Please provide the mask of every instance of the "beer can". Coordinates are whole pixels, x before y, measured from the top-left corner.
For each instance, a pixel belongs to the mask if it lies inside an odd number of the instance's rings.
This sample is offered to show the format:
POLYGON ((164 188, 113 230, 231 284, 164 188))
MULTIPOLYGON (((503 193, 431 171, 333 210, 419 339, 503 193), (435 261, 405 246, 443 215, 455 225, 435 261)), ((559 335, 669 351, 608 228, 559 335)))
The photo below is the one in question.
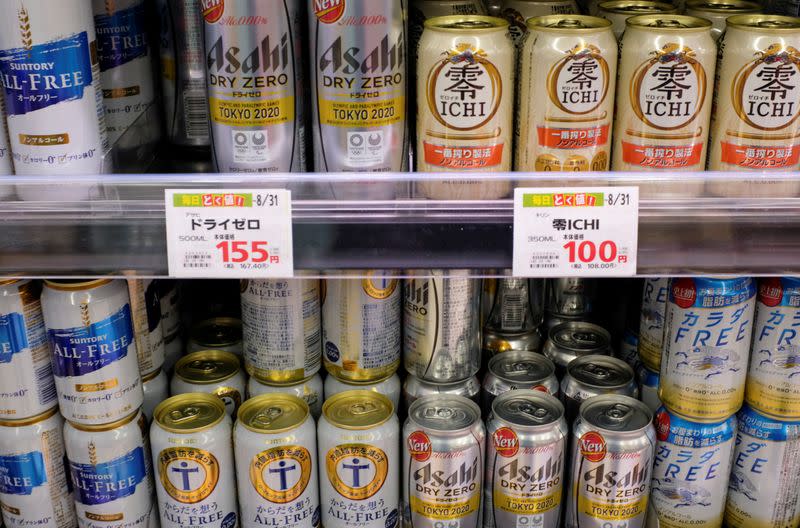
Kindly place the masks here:
POLYGON ((190 393, 171 397, 156 407, 150 433, 153 463, 157 476, 155 481, 162 528, 235 528, 239 526, 231 420, 222 401, 214 395, 202 393, 190 393))
POLYGON ((64 421, 57 410, 57 406, 41 414, 27 419, 10 421, 0 420, 0 473, 3 477, 0 481, 0 499, 2 503, 2 518, 6 527, 15 528, 34 526, 45 528, 74 528, 77 524, 75 509, 65 468, 65 449, 62 431, 64 421))
POLYGON ((763 13, 763 7, 757 2, 746 0, 688 0, 686 4, 686 15, 703 18, 712 21, 711 35, 717 42, 726 29, 726 19, 732 16, 746 14, 754 14, 763 13))
POLYGON ((417 111, 417 168, 419 172, 457 172, 463 177, 450 180, 423 179, 415 183, 418 197, 433 199, 497 199, 509 196, 512 186, 508 179, 482 179, 464 180, 463 175, 511 171, 512 166, 515 50, 508 32, 508 22, 500 18, 472 15, 455 15, 426 19, 418 50, 417 79, 418 106, 417 111))
POLYGON ((625 329, 618 351, 614 355, 623 361, 636 371, 641 365, 640 357, 638 351, 639 336, 629 329, 625 329))
POLYGON ((247 383, 246 376, 242 371, 238 357, 232 353, 215 350, 207 350, 191 353, 183 357, 177 362, 170 386, 170 392, 174 395, 199 392, 212 394, 217 396, 223 401, 228 414, 234 417, 245 397, 247 383))
POLYGON ((323 363, 329 374, 348 381, 373 381, 384 378, 397 370, 401 357, 401 308, 402 282, 394 276, 394 272, 368 271, 365 279, 330 279, 325 281, 326 293, 322 308, 322 323, 324 348, 323 363))
POLYGON ((398 375, 395 373, 383 379, 371 382, 354 382, 347 380, 341 380, 332 375, 327 376, 324 383, 324 388, 325 400, 339 393, 351 390, 366 390, 373 391, 386 396, 392 403, 396 411, 400 408, 401 382, 398 375))
POLYGON ((166 372, 173 372, 174 366, 183 354, 184 341, 180 334, 177 334, 165 340, 165 359, 164 364, 161 369, 166 372))
POLYGON ((243 326, 241 320, 233 317, 214 317, 195 324, 191 329, 186 353, 212 349, 230 352, 239 356, 243 356, 243 326))
POLYGON ((660 373, 659 398, 671 411, 696 421, 719 421, 737 412, 743 403, 754 317, 756 285, 753 279, 747 277, 733 278, 683 278, 671 280, 666 315, 664 348, 660 373))
POLYGON ((530 389, 555 396, 559 395, 559 383, 555 373, 555 366, 549 359, 540 354, 527 351, 512 351, 495 356, 489 361, 486 375, 483 381, 481 393, 481 400, 484 416, 488 416, 492 408, 492 402, 503 393, 513 390, 530 389))
POLYGON ((485 510, 483 528, 506 527, 559 527, 563 490, 565 486, 564 477, 565 457, 570 430, 564 418, 564 408, 556 398, 534 390, 520 390, 500 395, 492 404, 491 415, 487 422, 487 460, 484 493, 485 510))
MULTIPOLYGON (((11 153, 8 131, 7 116, 4 97, 0 97, 0 175, 10 175, 14 174, 14 168, 12 152, 11 153)), ((0 198, 5 198, 13 194, 13 189, 9 186, 0 186, 0 198)))
POLYGON ((300 398, 287 394, 269 394, 250 399, 240 409, 233 429, 239 502, 241 509, 242 525, 247 527, 268 525, 292 528, 311 528, 320 526, 320 515, 316 431, 315 423, 307 404, 300 398))
POLYGON ((411 405, 403 430, 404 449, 403 454, 403 508, 405 525, 417 528, 433 528, 441 526, 457 526, 461 528, 481 528, 483 511, 482 494, 486 439, 486 432, 478 405, 464 397, 449 395, 421 397, 411 405))
POLYGON ((162 326, 165 342, 170 340, 178 334, 181 330, 180 293, 180 288, 177 280, 167 279, 157 279, 157 290, 160 301, 162 326))
POLYGON ((162 324, 161 304, 156 281, 152 279, 127 279, 136 346, 140 374, 144 376, 162 367, 165 360, 164 335, 162 324))
POLYGON ((617 358, 600 355, 590 355, 577 358, 568 365, 566 373, 561 382, 560 390, 566 411, 566 416, 568 423, 573 423, 578 416, 580 407, 583 402, 593 397, 603 394, 617 394, 637 398, 639 394, 638 385, 635 373, 631 367, 617 358))
POLYGON ((643 365, 639 368, 638 375, 640 390, 640 400, 644 403, 655 413, 662 405, 661 401, 658 394, 660 375, 658 371, 653 371, 643 365))
MULTIPOLYGON (((659 15, 637 15, 628 19, 622 41, 617 89, 612 171, 668 172, 685 171, 701 171, 705 168, 714 74, 717 54, 716 45, 710 33, 711 22, 704 19, 679 15, 659 15)), ((645 196, 663 196, 664 184, 650 183, 639 187, 645 196)), ((681 185, 680 194, 698 194, 703 190, 700 183, 681 185)))
MULTIPOLYGON (((17 175, 98 174, 103 173, 103 159, 108 149, 95 30, 91 3, 84 0, 64 0, 57 2, 45 0, 22 0, 6 6, 5 15, 0 22, 0 74, 3 80, 8 130, 15 171, 17 175)), ((42 200, 42 189, 35 188, 28 198, 42 200)), ((59 199, 66 199, 67 190, 58 188, 59 199)))
POLYGON ((646 279, 643 292, 639 332, 639 338, 638 353, 643 364, 651 370, 656 371, 660 370, 664 333, 664 324, 668 293, 669 278, 665 277, 646 279))
POLYGON ((502 278, 497 280, 494 298, 487 319, 483 325, 482 346, 490 355, 511 350, 541 350, 542 340, 538 328, 543 318, 543 293, 540 285, 527 279, 509 278, 502 278), (532 288, 539 291, 532 292, 532 288))
POLYGON ((800 505, 796 492, 800 482, 800 424, 796 421, 778 421, 760 414, 746 404, 738 414, 738 424, 732 469, 730 477, 724 516, 725 525, 731 528, 780 528, 800 525, 800 505))
POLYGON ((403 400, 405 414, 415 401, 426 396, 433 395, 455 395, 467 398, 477 403, 480 402, 481 384, 477 376, 472 376, 460 381, 449 383, 428 382, 416 377, 412 375, 407 375, 403 384, 403 400))
POLYGON ((140 527, 147 528, 153 525, 158 514, 154 499, 154 487, 151 455, 147 438, 147 422, 142 413, 138 409, 129 416, 111 424, 89 426, 66 422, 64 432, 67 460, 71 478, 79 527, 112 526, 140 527))
POLYGON ((658 515, 660 528, 679 528, 693 526, 722 526, 728 482, 734 450, 734 439, 737 424, 735 414, 715 423, 703 423, 686 420, 662 406, 656 415, 655 422, 658 439, 658 446, 652 472, 652 503, 658 515))
POLYGON ((480 328, 479 324, 480 302, 480 281, 471 278, 457 277, 458 271, 432 271, 427 278, 412 278, 405 281, 403 332, 403 347, 405 371, 425 381, 444 383, 460 381, 475 375, 480 367, 480 328))
POLYGON ((298 279, 284 280, 246 280, 241 283, 242 328, 244 343, 244 363, 248 374, 267 382, 283 384, 299 382, 315 374, 321 367, 321 327, 320 280, 298 279))
POLYGON ((576 0, 502 0, 501 17, 509 21, 509 32, 517 48, 521 49, 529 32, 527 22, 530 18, 553 15, 576 15, 580 12, 576 0))
POLYGON ((568 365, 577 358, 589 355, 611 355, 611 337, 608 331, 597 325, 585 322, 566 322, 552 328, 543 349, 543 354, 555 364, 557 376, 563 377, 568 365))
POLYGON ((143 404, 143 396, 127 286, 124 280, 101 279, 88 281, 78 280, 46 280, 41 303, 51 351, 51 361, 61 414, 72 422, 88 425, 110 423, 128 416, 143 404))
POLYGON ((673 3, 649 0, 607 0, 599 3, 595 0, 589 0, 589 13, 612 21, 612 30, 616 38, 620 40, 626 28, 626 22, 628 18, 640 15, 670 15, 677 14, 682 10, 673 3))
POLYGON ((40 415, 55 406, 58 401, 54 382, 49 349, 40 300, 41 288, 39 283, 27 280, 0 280, 0 388, 0 420, 18 420, 40 415))
POLYGON ((305 140, 306 136, 305 93, 306 87, 303 64, 305 13, 300 2, 262 2, 250 0, 202 1, 204 21, 205 47, 210 112, 213 159, 218 172, 229 173, 306 172, 305 140))
POLYGON ((141 408, 142 412, 147 419, 148 423, 152 420, 155 407, 170 396, 169 389, 169 380, 165 370, 159 369, 147 376, 142 377, 142 386, 144 397, 143 403, 141 408))
POLYGON ((573 426, 570 477, 565 524, 567 528, 589 527, 624 526, 631 528, 644 528, 650 491, 651 472, 656 446, 656 434, 652 422, 652 413, 643 403, 628 396, 607 394, 591 398, 581 405, 579 417, 573 426))
POLYGON ((307 404, 313 417, 317 420, 321 414, 324 398, 323 385, 323 381, 319 373, 295 384, 268 384, 254 377, 249 378, 247 386, 247 392, 250 398, 264 394, 281 393, 294 395, 304 400, 307 404))
MULTIPOLYGON (((436 17, 452 15, 487 15, 487 10, 482 0, 411 0, 409 10, 409 30, 411 37, 412 47, 412 51, 416 51, 423 29, 425 20, 436 17)), ((411 53, 412 61, 415 57, 415 53, 411 53)))
POLYGON ((375 392, 358 390, 342 392, 326 400, 318 425, 317 434, 319 459, 322 466, 320 470, 320 495, 322 510, 322 526, 334 526, 338 528, 399 528, 400 481, 399 424, 394 408, 388 398, 375 392))
POLYGON ((597 279, 589 279, 577 277, 548 279, 546 284, 547 290, 546 305, 545 305, 547 316, 575 317, 587 318, 592 315, 597 299, 597 279))

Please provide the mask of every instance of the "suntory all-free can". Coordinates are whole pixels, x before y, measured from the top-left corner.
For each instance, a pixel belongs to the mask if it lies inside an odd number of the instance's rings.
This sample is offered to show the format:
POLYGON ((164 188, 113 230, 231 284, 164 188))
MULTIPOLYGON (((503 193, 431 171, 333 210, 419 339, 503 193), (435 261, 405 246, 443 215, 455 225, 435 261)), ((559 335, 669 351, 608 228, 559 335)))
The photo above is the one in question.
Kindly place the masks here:
POLYGON ((316 431, 314 419, 310 414, 308 406, 301 398, 287 394, 269 394, 250 399, 240 408, 233 432, 233 442, 235 446, 236 471, 242 528, 250 528, 268 525, 292 528, 315 528, 320 526, 320 515, 316 431))
POLYGON ((649 0, 608 0, 603 2, 590 1, 589 8, 590 13, 612 21, 612 30, 617 39, 621 39, 626 27, 626 20, 634 16, 650 14, 653 15, 667 15, 678 14, 681 9, 672 3, 649 0))
POLYGON ((461 396, 439 395, 420 398, 411 405, 403 430, 403 503, 404 526, 411 528, 436 528, 449 525, 461 528, 481 528, 483 513, 482 489, 484 480, 486 439, 486 430, 477 404, 461 396))
POLYGON ((101 279, 92 281, 72 280, 46 281, 41 300, 44 319, 51 351, 51 361, 61 414, 72 422, 89 425, 110 423, 128 416, 143 404, 143 396, 127 286, 124 280, 101 279))
POLYGON ((655 419, 658 441, 652 475, 651 493, 653 505, 658 515, 660 528, 678 528, 698 526, 721 528, 729 477, 734 450, 734 439, 736 432, 736 417, 732 415, 719 422, 707 423, 694 422, 680 417, 663 406, 658 412, 655 419))
MULTIPOLYGON (((500 18, 472 15, 455 15, 426 19, 418 50, 417 79, 417 168, 419 172, 444 172, 472 173, 507 172, 511 170, 513 154, 513 121, 515 48, 508 32, 508 22, 500 18)), ((506 197, 512 188, 509 180, 467 180, 456 178, 451 180, 421 180, 416 183, 416 194, 423 198, 438 199, 493 199, 506 197)))
POLYGON ((713 38, 718 41, 726 29, 726 22, 727 18, 737 15, 763 13, 764 9, 760 3, 747 0, 689 0, 686 4, 686 15, 704 18, 710 20, 713 24, 711 33, 713 38))
POLYGON ((147 431, 147 421, 142 413, 138 410, 119 421, 103 425, 87 426, 66 422, 64 432, 67 460, 71 478, 79 526, 83 528, 117 527, 128 528, 147 528, 157 525, 158 510, 155 503, 152 464, 147 431))
POLYGON ((657 372, 660 368, 664 336, 664 324, 668 293, 669 277, 645 279, 642 301, 639 331, 639 341, 638 350, 641 361, 648 368, 657 372))
POLYGON ((401 359, 402 281, 396 278, 393 272, 379 271, 368 271, 364 279, 329 279, 325 281, 325 296, 322 308, 323 348, 323 362, 328 373, 344 380, 353 381, 373 381, 384 378, 398 369, 401 359))
POLYGON ((142 386, 144 398, 141 410, 148 422, 152 420, 155 407, 170 396, 169 387, 169 378, 164 370, 160 369, 142 378, 142 386))
POLYGON ((603 394, 618 394, 638 398, 639 394, 636 376, 632 368, 621 360, 613 357, 601 355, 590 355, 577 358, 568 365, 566 374, 561 381, 560 394, 565 405, 567 422, 572 424, 578 416, 580 407, 583 402, 593 397, 603 394))
POLYGON ((320 498, 322 513, 322 526, 341 528, 398 528, 400 524, 399 502, 400 496, 399 484, 400 480, 400 432, 399 423, 393 406, 387 397, 372 391, 344 391, 326 400, 317 428, 318 449, 320 465, 320 498))
POLYGON ((403 397, 404 411, 407 413, 411 405, 417 400, 425 396, 442 394, 462 396, 478 403, 480 402, 481 383, 477 376, 472 376, 464 380, 450 383, 446 383, 430 382, 422 380, 412 375, 407 375, 403 384, 403 397))
POLYGON ((502 6, 500 16, 506 19, 509 23, 509 31, 516 46, 521 49, 529 32, 527 22, 530 18, 552 15, 574 15, 580 12, 576 0, 502 0, 502 6))
POLYGON ((74 502, 69 490, 68 478, 65 469, 65 449, 62 431, 64 421, 57 410, 57 406, 41 414, 24 420, 5 421, 0 419, 0 474, 4 475, 0 483, 0 499, 2 503, 2 518, 7 528, 21 528, 35 526, 46 528, 74 528, 77 524, 74 502))
POLYGON ((662 405, 658 392, 660 380, 660 372, 651 370, 642 364, 637 373, 640 387, 640 400, 644 403, 655 413, 662 405))
POLYGON ((162 367, 165 360, 164 334, 162 324, 161 304, 159 295, 157 282, 152 279, 127 279, 131 308, 140 374, 144 376, 162 367))
POLYGON ((301 2, 238 0, 212 1, 202 1, 205 32, 205 47, 212 139, 212 152, 217 171, 239 173, 304 172, 306 168, 306 115, 305 110, 306 88, 303 61, 306 42, 303 30, 306 15, 301 2))
POLYGON ((577 358, 589 355, 611 355, 611 337, 608 331, 601 327, 590 323, 576 321, 558 324, 551 329, 543 350, 544 355, 556 365, 556 372, 559 377, 563 377, 568 365, 577 358))
POLYGON ((283 280, 243 280, 241 284, 242 327, 244 343, 244 365, 250 375, 271 383, 297 383, 315 374, 321 367, 321 325, 320 280, 298 279, 283 280))
POLYGON ((161 526, 165 528, 235 528, 239 526, 231 420, 222 401, 214 395, 202 393, 189 393, 171 397, 160 404, 154 412, 154 418, 150 430, 150 437, 161 526))
POLYGON ((731 528, 773 528, 792 527, 800 525, 800 503, 795 492, 800 481, 800 424, 796 421, 778 421, 763 415, 745 405, 738 414, 738 426, 724 517, 725 525, 731 528))
POLYGON ((660 375, 659 398, 671 411, 696 421, 718 422, 738 411, 743 402, 754 317, 756 289, 755 281, 747 277, 735 278, 680 278, 671 280, 666 316, 664 346, 660 375))
MULTIPOLYGON (((543 282, 517 278, 502 278, 496 280, 493 298, 489 304, 489 311, 485 316, 482 331, 482 349, 490 354, 496 354, 511 350, 528 350, 537 351, 541 349, 542 337, 538 328, 543 319, 543 309, 544 293, 543 282)), ((486 305, 485 300, 487 294, 485 278, 482 294, 482 307, 486 305)))
POLYGON ((601 395, 588 400, 581 405, 580 414, 573 427, 571 446, 571 463, 565 526, 569 528, 624 526, 631 528, 644 528, 650 492, 651 471, 656 447, 656 434, 652 422, 652 413, 643 403, 628 396, 616 395, 601 395))
POLYGON ((231 317, 214 317, 195 324, 191 329, 186 349, 187 353, 205 350, 220 350, 233 353, 239 356, 243 356, 243 325, 241 320, 231 317))
POLYGON ((532 390, 520 390, 500 395, 493 403, 490 416, 487 422, 487 456, 484 486, 484 528, 495 528, 528 526, 532 527, 557 528, 560 522, 562 507, 562 495, 565 487, 564 472, 569 431, 562 404, 554 397, 532 390))
POLYGON ((559 383, 555 373, 555 366, 549 359, 538 353, 527 351, 510 351, 495 356, 489 361, 487 371, 483 381, 481 395, 481 404, 484 416, 488 416, 491 410, 494 399, 504 393, 513 390, 530 389, 556 396, 559 394, 559 383))
POLYGON ((249 378, 247 386, 247 393, 250 398, 263 394, 281 393, 286 394, 291 394, 299 397, 305 401, 308 405, 313 418, 318 419, 321 414, 324 400, 324 390, 323 381, 319 373, 295 384, 269 384, 261 381, 253 376, 249 378))
POLYGON ((51 363, 49 346, 40 303, 41 285, 37 282, 26 280, 2 280, 0 284, 0 388, 0 420, 18 420, 40 415, 57 405, 57 397, 51 363))
POLYGON ((401 382, 398 375, 395 373, 380 380, 367 382, 353 382, 346 380, 341 380, 332 375, 327 376, 324 383, 324 388, 325 400, 339 393, 351 390, 370 390, 385 395, 392 403, 396 411, 400 408, 401 390, 401 382))
POLYGON ((217 396, 224 402, 227 412, 234 418, 241 403, 245 400, 247 381, 237 356, 229 352, 212 350, 194 352, 182 357, 175 365, 175 371, 170 384, 170 391, 173 395, 198 392, 209 393, 217 396))

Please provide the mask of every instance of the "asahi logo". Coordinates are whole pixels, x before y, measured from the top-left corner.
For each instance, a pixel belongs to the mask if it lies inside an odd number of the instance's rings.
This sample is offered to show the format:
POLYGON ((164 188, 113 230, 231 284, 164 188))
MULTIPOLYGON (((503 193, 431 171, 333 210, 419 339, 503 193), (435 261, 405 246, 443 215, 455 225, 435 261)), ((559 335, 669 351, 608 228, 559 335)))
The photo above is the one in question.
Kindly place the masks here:
POLYGON ((756 59, 744 66, 735 76, 732 88, 734 110, 740 118, 751 127, 765 131, 773 131, 782 129, 794 123, 800 115, 800 53, 796 48, 775 43, 762 52, 757 53, 756 59))
POLYGON ((601 434, 597 432, 591 431, 584 434, 579 441, 579 446, 580 452, 584 459, 590 462, 600 462, 605 458, 607 451, 605 440, 601 434))
POLYGON ((503 479, 518 483, 546 483, 546 487, 550 487, 559 484, 561 480, 563 459, 560 453, 549 457, 542 464, 540 458, 528 459, 525 456, 516 458, 504 465, 497 468, 497 475, 503 479), (529 465, 534 462, 536 465, 529 465))
POLYGON ((257 493, 270 502, 278 504, 284 504, 294 501, 301 496, 310 481, 312 469, 311 455, 307 449, 301 446, 290 446, 273 447, 261 452, 254 456, 251 462, 249 470, 250 481, 257 493))
POLYGON ((220 20, 223 15, 225 7, 225 0, 201 0, 202 14, 207 23, 214 23, 220 20))
POLYGON ((553 66, 548 74, 547 84, 549 96, 552 102, 562 111, 571 114, 584 115, 594 111, 602 104, 606 97, 609 87, 609 69, 607 63, 601 54, 601 50, 595 46, 579 44, 566 52, 565 56, 553 66))
POLYGON ((430 298, 429 284, 429 280, 418 280, 415 279, 406 281, 405 288, 405 295, 404 304, 407 311, 424 316, 428 314, 428 306, 430 298))
MULTIPOLYGON (((251 49, 242 49, 236 45, 226 46, 221 35, 208 50, 207 57, 207 64, 211 79, 211 83, 225 86, 230 80, 223 75, 243 74, 247 75, 263 72, 282 72, 288 68, 290 62, 289 33, 283 33, 279 40, 267 35, 258 45, 251 49)), ((285 84, 289 81, 285 73, 274 77, 269 76, 264 79, 264 85, 269 86, 275 86, 275 84, 285 84)))
POLYGON ((492 434, 492 438, 495 450, 500 455, 504 457, 513 457, 519 452, 519 441, 517 435, 513 430, 507 427, 501 427, 492 434))
POLYGON ((336 22, 343 16, 346 6, 346 0, 313 0, 313 7, 315 15, 320 22, 327 24, 331 24, 336 22))
POLYGON ((431 442, 427 434, 421 431, 415 431, 408 436, 407 443, 407 448, 411 457, 415 460, 421 462, 427 461, 430 457, 432 452, 431 442))
POLYGON ((457 462, 459 458, 445 459, 441 463, 429 462, 414 471, 413 476, 417 490, 440 497, 454 496, 450 492, 440 492, 440 488, 451 489, 455 488, 461 491, 476 491, 479 487, 481 474, 480 469, 480 458, 476 456, 470 461, 465 460, 457 466, 452 465, 457 462))

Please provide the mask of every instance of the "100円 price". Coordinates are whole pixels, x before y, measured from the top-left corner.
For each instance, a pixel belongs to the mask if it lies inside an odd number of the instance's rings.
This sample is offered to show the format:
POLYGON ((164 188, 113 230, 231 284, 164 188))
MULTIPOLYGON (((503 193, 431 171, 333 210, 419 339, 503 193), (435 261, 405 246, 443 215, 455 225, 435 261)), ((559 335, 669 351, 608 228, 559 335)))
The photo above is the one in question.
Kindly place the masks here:
POLYGON ((570 264, 580 263, 589 264, 600 262, 605 264, 616 263, 625 263, 629 260, 627 255, 619 255, 618 246, 614 241, 606 240, 597 244, 592 241, 570 241, 562 247, 568 251, 568 260, 570 264))

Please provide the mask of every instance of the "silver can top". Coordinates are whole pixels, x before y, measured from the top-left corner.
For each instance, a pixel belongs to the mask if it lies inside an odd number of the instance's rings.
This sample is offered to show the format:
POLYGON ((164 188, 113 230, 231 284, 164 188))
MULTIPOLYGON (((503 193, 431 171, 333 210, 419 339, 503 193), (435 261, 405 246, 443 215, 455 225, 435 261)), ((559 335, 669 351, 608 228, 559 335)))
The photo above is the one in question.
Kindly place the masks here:
POLYGON ((555 367, 552 361, 541 354, 529 351, 510 351, 501 353, 491 358, 488 365, 489 372, 504 381, 514 384, 533 383, 547 379, 555 373, 555 367))
POLYGON ((481 419, 481 411, 477 404, 463 396, 453 395, 430 395, 418 399, 410 406, 408 413, 409 419, 425 429, 443 432, 454 432, 469 428, 481 419))
POLYGON ((573 321, 560 324, 551 329, 549 335, 549 339, 557 346, 562 349, 576 352, 576 355, 585 355, 595 352, 606 352, 609 348, 611 338, 609 332, 597 325, 591 323, 580 321, 573 321))
POLYGON ((497 397, 492 404, 492 414, 503 421, 519 426, 545 426, 556 422, 564 416, 564 408, 561 402, 556 398, 540 391, 523 389, 506 392, 497 397))
POLYGON ((585 386, 607 389, 626 386, 635 380, 635 374, 632 368, 622 360, 609 356, 593 354, 577 358, 568 365, 567 370, 569 376, 585 386))
POLYGON ((629 396, 612 394, 592 397, 582 403, 580 409, 580 419, 594 428, 617 432, 634 432, 646 427, 652 422, 653 414, 645 404, 629 396))

